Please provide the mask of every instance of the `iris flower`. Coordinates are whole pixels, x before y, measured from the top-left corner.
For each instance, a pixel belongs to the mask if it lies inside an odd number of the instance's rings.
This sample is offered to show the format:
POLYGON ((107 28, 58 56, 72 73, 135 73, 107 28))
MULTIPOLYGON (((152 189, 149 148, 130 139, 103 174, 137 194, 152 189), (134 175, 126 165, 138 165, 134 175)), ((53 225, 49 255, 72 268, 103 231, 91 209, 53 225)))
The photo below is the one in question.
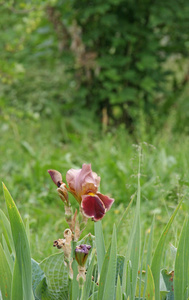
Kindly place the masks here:
MULTIPOLYGON (((62 178, 61 174, 57 171, 53 170, 48 171, 51 177, 54 182, 58 187, 59 190, 62 186, 75 197, 79 204, 82 212, 86 217, 91 218, 95 221, 102 219, 105 214, 111 207, 114 201, 114 199, 100 193, 98 190, 100 183, 100 177, 96 173, 91 170, 91 164, 83 164, 81 169, 71 169, 67 172, 66 176, 67 184, 68 182, 68 187, 62 182, 62 178)), ((67 197, 64 199, 67 200, 67 197)))

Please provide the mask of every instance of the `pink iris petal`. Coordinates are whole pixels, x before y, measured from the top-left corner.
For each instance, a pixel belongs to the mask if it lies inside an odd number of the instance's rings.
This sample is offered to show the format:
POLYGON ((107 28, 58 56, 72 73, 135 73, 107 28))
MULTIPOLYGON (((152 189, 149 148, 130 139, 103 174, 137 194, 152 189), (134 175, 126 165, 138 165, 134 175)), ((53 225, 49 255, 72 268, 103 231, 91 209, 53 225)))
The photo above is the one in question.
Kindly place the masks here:
POLYGON ((95 194, 100 198, 104 205, 107 211, 108 210, 111 208, 111 207, 114 201, 114 200, 113 198, 109 198, 109 197, 98 192, 95 194))
POLYGON ((49 171, 48 169, 48 172, 51 177, 53 181, 57 186, 57 187, 61 187, 60 186, 62 183, 62 177, 61 173, 55 170, 50 169, 49 171))
POLYGON ((82 193, 83 187, 87 184, 85 183, 90 183, 98 187, 100 182, 100 177, 94 172, 92 172, 91 168, 91 164, 83 164, 82 167, 82 169, 76 170, 75 169, 71 169, 67 172, 66 177, 67 182, 71 190, 73 191, 79 196, 83 195, 83 191, 82 193))
POLYGON ((77 169, 70 169, 66 174, 66 180, 71 190, 75 191, 76 181, 79 176, 78 177, 79 173, 80 175, 81 169, 75 170, 77 169))
POLYGON ((102 219, 105 214, 105 207, 103 203, 98 196, 94 195, 95 196, 89 195, 85 195, 81 197, 83 198, 82 199, 81 206, 85 215, 88 217, 93 217, 95 221, 102 219))

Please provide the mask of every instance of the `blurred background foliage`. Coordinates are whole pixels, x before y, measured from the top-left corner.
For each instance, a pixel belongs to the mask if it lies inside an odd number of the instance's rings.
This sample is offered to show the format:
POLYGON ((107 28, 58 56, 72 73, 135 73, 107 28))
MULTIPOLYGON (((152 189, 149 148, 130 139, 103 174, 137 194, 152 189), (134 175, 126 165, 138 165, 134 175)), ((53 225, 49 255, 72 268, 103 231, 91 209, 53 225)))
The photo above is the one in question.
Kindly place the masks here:
MULTIPOLYGON (((118 221, 131 196, 136 191, 137 179, 138 157, 136 144, 141 143, 143 150, 141 183, 143 200, 142 211, 145 230, 150 225, 154 212, 157 216, 158 231, 157 237, 180 198, 188 192, 189 104, 189 19, 189 2, 185 0, 142 0, 109 0, 103 1, 69 0, 34 0, 28 1, 0 0, 0 31, 1 35, 0 52, 0 106, 1 154, 0 158, 1 176, 26 219, 30 216, 34 258, 41 259, 53 251, 52 240, 57 239, 66 226, 63 216, 63 209, 46 170, 52 168, 61 171, 65 179, 65 172, 72 167, 79 168, 83 162, 92 163, 93 170, 102 176, 101 191, 105 194, 109 194, 116 199, 114 210, 109 212, 104 220, 107 242, 112 230, 113 220, 118 221), (53 227, 55 231, 55 237, 48 236, 53 227)), ((188 209, 187 195, 180 221, 188 209)), ((125 242, 129 231, 124 231, 120 244, 125 242)), ((131 215, 126 224, 126 228, 130 228, 131 215)), ((175 240, 180 229, 178 225, 174 235, 175 240)), ((93 224, 88 225, 93 231, 93 224)))
POLYGON ((188 51, 189 47, 188 23, 189 7, 188 1, 170 0, 165 2, 150 0, 141 1, 123 0, 92 1, 63 0, 33 1, 24 2, 10 1, 1 2, 1 49, 0 74, 2 82, 10 85, 3 88, 3 95, 8 94, 11 102, 16 99, 12 92, 16 90, 17 102, 22 103, 22 107, 26 105, 27 112, 29 106, 38 112, 50 113, 48 105, 53 106, 52 102, 60 102, 62 110, 75 112, 84 108, 94 112, 98 121, 103 120, 103 126, 124 124, 129 132, 137 134, 136 130, 145 119, 147 129, 150 122, 152 134, 154 134, 154 129, 159 129, 165 125, 168 116, 174 109, 179 112, 173 125, 175 130, 188 130, 187 121, 187 100, 183 94, 189 79, 188 51), (183 128, 180 123, 181 113, 183 128))

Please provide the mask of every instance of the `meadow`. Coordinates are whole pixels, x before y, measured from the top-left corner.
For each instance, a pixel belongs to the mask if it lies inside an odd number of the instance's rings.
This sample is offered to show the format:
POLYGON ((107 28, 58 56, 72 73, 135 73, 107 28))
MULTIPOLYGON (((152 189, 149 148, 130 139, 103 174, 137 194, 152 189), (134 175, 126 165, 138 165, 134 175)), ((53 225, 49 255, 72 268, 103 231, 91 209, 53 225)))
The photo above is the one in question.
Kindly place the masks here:
MULTIPOLYGON (((56 110, 50 112, 48 116, 31 111, 29 115, 16 106, 6 106, 5 101, 1 118, 1 180, 5 183, 12 195, 25 222, 29 219, 30 229, 30 240, 32 252, 32 257, 39 261, 48 255, 57 252, 52 246, 53 240, 61 236, 66 226, 64 215, 64 206, 57 194, 56 189, 47 172, 48 169, 55 169, 61 171, 64 181, 67 170, 71 168, 81 168, 83 163, 91 163, 94 171, 101 176, 101 192, 115 198, 114 205, 103 220, 103 225, 105 232, 105 240, 107 244, 110 238, 114 222, 117 224, 124 210, 128 205, 131 198, 137 189, 138 159, 138 147, 142 147, 141 170, 141 211, 142 233, 143 238, 150 225, 155 214, 155 228, 154 247, 163 228, 179 201, 184 197, 182 207, 177 218, 172 227, 172 231, 169 239, 176 248, 179 233, 185 217, 188 211, 188 155, 189 138, 184 135, 171 135, 168 125, 151 140, 147 133, 138 140, 131 137, 123 127, 115 128, 103 132, 99 123, 95 122, 95 116, 84 111, 77 115, 64 116, 60 105, 56 104, 56 110), (86 113, 88 117, 84 118, 86 113)), ((134 203, 131 212, 124 224, 118 244, 119 253, 123 254, 130 230, 135 209, 134 203)), ((89 221, 87 227, 93 234, 93 222, 89 221)), ((4 210, 5 205, 2 194, 1 199, 1 206, 4 210)), ((77 208, 77 202, 72 198, 73 204, 77 208)), ((166 251, 170 251, 170 246, 168 242, 166 251)), ((45 109, 50 111, 50 106, 45 109)))
POLYGON ((70 1, 54 0, 18 2, 8 0, 3 2, 0 8, 1 55, 0 62, 0 165, 2 186, 0 196, 0 300, 115 300, 187 300, 189 296, 188 288, 189 276, 188 232, 189 228, 188 214, 189 208, 189 137, 188 30, 187 26, 189 9, 188 1, 151 1, 141 2, 116 0, 99 1, 70 1), (94 173, 90 173, 93 183, 85 181, 85 194, 60 184, 61 180, 51 180, 47 170, 58 170, 62 175, 62 180, 66 183, 66 172, 71 169, 81 169, 83 164, 91 164, 92 170, 102 178, 99 188, 94 173), (98 211, 100 202, 104 214, 102 220, 95 222, 83 210, 90 209, 89 200, 97 205, 93 218, 98 211), (69 209, 62 200, 67 201, 67 191, 73 212, 77 209, 79 216, 68 213, 69 209), (111 209, 105 212, 109 197, 115 199, 111 209), (86 227, 82 232, 81 227, 86 220, 86 214, 89 218, 86 227), (78 231, 81 236, 76 238, 78 231), (65 231, 69 226, 71 231, 65 231))

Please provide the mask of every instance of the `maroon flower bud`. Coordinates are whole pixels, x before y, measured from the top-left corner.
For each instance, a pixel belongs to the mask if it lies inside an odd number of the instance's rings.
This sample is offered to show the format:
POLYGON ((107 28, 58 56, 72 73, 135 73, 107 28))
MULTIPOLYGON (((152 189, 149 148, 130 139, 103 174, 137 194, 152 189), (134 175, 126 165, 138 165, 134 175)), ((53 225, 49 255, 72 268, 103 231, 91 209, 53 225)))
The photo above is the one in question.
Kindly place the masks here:
POLYGON ((60 197, 64 203, 68 206, 70 205, 69 201, 68 200, 68 193, 67 189, 66 184, 62 182, 62 177, 61 173, 55 170, 48 170, 48 172, 51 177, 53 181, 56 185, 58 187, 57 190, 60 197))
POLYGON ((75 250, 75 257, 77 261, 80 266, 84 267, 85 264, 89 253, 89 251, 91 248, 91 246, 89 245, 82 244, 78 246, 77 246, 75 250))
POLYGON ((61 173, 55 170, 49 169, 51 170, 48 170, 49 175, 50 175, 53 181, 57 186, 59 188, 63 182, 62 181, 62 177, 61 173))

